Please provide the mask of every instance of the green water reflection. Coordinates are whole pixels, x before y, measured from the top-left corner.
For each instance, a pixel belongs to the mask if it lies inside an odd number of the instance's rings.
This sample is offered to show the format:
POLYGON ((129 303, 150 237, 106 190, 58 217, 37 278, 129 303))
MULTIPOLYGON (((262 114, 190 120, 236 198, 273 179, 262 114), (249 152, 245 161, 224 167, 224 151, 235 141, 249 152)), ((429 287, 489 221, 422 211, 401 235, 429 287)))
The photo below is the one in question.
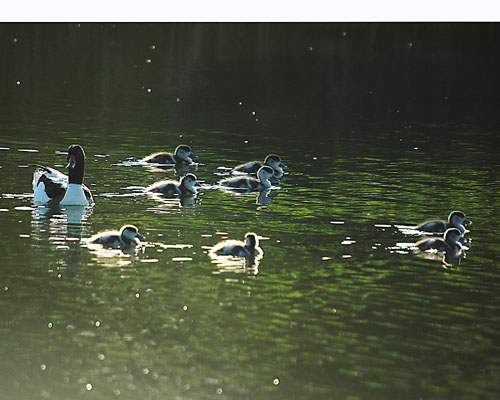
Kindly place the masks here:
POLYGON ((496 221, 499 187, 494 87, 483 84, 498 61, 486 51, 498 35, 497 25, 438 24, 192 25, 0 25, 3 55, 0 131, 0 155, 0 355, 0 392, 2 399, 37 398, 179 398, 278 399, 495 398, 500 383, 499 320, 496 221), (32 162, 60 167, 66 158, 54 153, 77 141, 87 150, 86 183, 95 195, 96 208, 82 213, 33 206, 31 192, 32 162), (398 243, 418 240, 394 229, 393 224, 414 224, 428 218, 445 218, 452 209, 462 209, 473 221, 466 256, 456 268, 444 269, 440 259, 428 260, 404 251, 390 251, 398 243), (157 201, 138 190, 158 180, 179 178, 175 170, 141 167, 132 163, 154 151, 172 151, 180 143, 188 143, 201 158, 194 172, 205 185, 191 205, 157 201), (228 167, 275 152, 281 155, 290 172, 264 203, 253 196, 238 196, 209 187, 219 180, 220 167, 228 167), (259 233, 264 254, 257 271, 229 272, 212 263, 206 250, 224 237, 241 238, 248 230, 259 233), (117 229, 126 222, 136 224, 152 245, 133 253, 95 251, 80 241, 104 229, 117 229), (490 61, 473 86, 473 68, 481 57, 490 61), (484 85, 482 95, 475 93, 476 84, 484 85), (485 38, 480 47, 473 47, 478 37, 485 38))

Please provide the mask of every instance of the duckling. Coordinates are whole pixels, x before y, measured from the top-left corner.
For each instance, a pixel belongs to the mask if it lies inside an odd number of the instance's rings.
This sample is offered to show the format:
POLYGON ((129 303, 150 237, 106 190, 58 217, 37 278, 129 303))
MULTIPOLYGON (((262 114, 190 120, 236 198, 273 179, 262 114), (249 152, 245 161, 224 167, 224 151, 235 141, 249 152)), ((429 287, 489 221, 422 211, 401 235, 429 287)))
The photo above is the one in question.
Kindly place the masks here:
POLYGON ((87 240, 88 243, 97 244, 101 244, 108 247, 115 247, 125 245, 135 246, 140 244, 140 241, 145 239, 144 236, 139 233, 137 227, 133 225, 128 224, 121 227, 120 231, 107 231, 96 234, 87 240))
POLYGON ((182 177, 179 182, 165 180, 157 182, 145 189, 147 191, 155 193, 160 193, 166 196, 171 197, 176 195, 183 196, 191 196, 196 194, 198 192, 194 186, 200 186, 199 182, 197 181, 197 177, 193 174, 189 173, 182 177))
POLYGON ((422 251, 426 250, 435 249, 441 251, 454 252, 458 252, 462 249, 462 245, 459 243, 462 238, 462 232, 457 228, 450 228, 445 231, 444 235, 444 239, 440 238, 429 238, 418 241, 415 245, 422 251))
POLYGON ((189 145, 179 145, 175 150, 175 155, 167 152, 162 152, 154 153, 142 159, 141 161, 149 163, 168 164, 172 164, 179 165, 177 164, 185 165, 192 164, 193 162, 192 158, 198 158, 198 156, 193 153, 189 145))
POLYGON ((257 235, 253 232, 249 232, 245 234, 245 242, 237 240, 225 240, 220 242, 213 246, 209 252, 211 256, 230 255, 237 257, 258 256, 263 256, 263 250, 259 246, 259 240, 257 235))
POLYGON ((427 221, 415 227, 415 229, 422 231, 436 233, 444 233, 448 229, 454 227, 459 229, 463 235, 466 231, 465 227, 461 224, 471 224, 472 222, 468 220, 463 212, 459 211, 453 211, 449 214, 448 221, 438 220, 427 221))
POLYGON ((282 168, 286 168, 287 166, 281 162, 280 156, 274 154, 270 154, 265 158, 264 162, 257 161, 253 161, 243 164, 237 166, 232 170, 236 171, 251 174, 257 173, 261 167, 266 165, 271 167, 274 171, 274 176, 277 178, 281 178, 284 172, 282 168))
POLYGON ((274 176, 274 170, 269 166, 263 166, 258 170, 257 175, 258 179, 251 177, 232 177, 221 180, 219 183, 222 186, 235 189, 243 189, 249 191, 260 191, 271 187, 270 179, 274 176))
POLYGON ((83 184, 85 165, 85 153, 83 149, 80 145, 71 145, 68 149, 67 160, 68 176, 53 168, 34 164, 30 164, 36 167, 32 182, 34 194, 34 200, 37 205, 43 204, 69 206, 77 205, 82 206, 93 206, 94 202, 93 197, 89 189, 83 184))

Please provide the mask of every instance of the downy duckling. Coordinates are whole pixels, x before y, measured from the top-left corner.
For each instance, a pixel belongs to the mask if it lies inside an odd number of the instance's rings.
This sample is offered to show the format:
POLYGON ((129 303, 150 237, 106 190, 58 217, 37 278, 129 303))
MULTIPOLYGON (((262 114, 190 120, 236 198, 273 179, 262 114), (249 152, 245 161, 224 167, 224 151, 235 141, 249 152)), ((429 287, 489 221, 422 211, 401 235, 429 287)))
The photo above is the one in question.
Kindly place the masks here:
POLYGON ((457 228, 448 228, 444 234, 444 238, 429 238, 418 241, 415 245, 422 251, 433 249, 440 251, 453 252, 458 252, 462 250, 462 246, 459 242, 462 238, 462 232, 457 228))
POLYGON ((179 182, 171 181, 166 180, 157 182, 146 188, 146 192, 147 191, 155 193, 160 193, 166 196, 171 197, 176 195, 183 196, 191 196, 196 194, 198 192, 194 186, 200 186, 199 182, 197 181, 197 177, 193 174, 189 173, 182 177, 179 182))
POLYGON ((167 152, 162 152, 154 153, 142 159, 141 161, 149 163, 167 164, 184 165, 192 164, 193 162, 192 158, 198 158, 198 156, 193 153, 189 145, 179 145, 175 150, 175 155, 167 152))
POLYGON ((95 244, 99 244, 103 245, 107 247, 115 247, 124 245, 135 246, 141 243, 139 242, 145 239, 144 236, 139 233, 137 227, 133 225, 128 224, 121 227, 120 231, 107 231, 96 234, 87 240, 89 244, 90 243, 95 244))
POLYGON ((274 154, 270 154, 265 158, 264 162, 257 161, 253 161, 246 163, 238 165, 232 169, 235 171, 251 174, 256 174, 261 167, 266 165, 271 167, 274 171, 274 176, 277 178, 281 178, 284 172, 282 168, 286 168, 287 166, 281 162, 280 156, 274 154))
POLYGON ((230 255, 237 257, 258 256, 263 256, 263 250, 259 246, 259 240, 257 235, 252 232, 248 232, 245 236, 245 242, 237 240, 225 240, 220 242, 213 246, 209 252, 211 256, 230 255))
POLYGON ((89 189, 83 184, 85 164, 85 153, 83 149, 80 145, 71 145, 68 149, 67 160, 68 176, 53 168, 34 164, 30 164, 36 167, 33 177, 34 202, 38 205, 43 204, 54 205, 71 206, 75 205, 82 206, 90 206, 94 205, 93 197, 89 189))
POLYGON ((270 179, 274 176, 274 169, 268 166, 263 166, 258 170, 257 174, 257 178, 251 177, 232 177, 224 179, 219 182, 220 185, 228 188, 237 189, 241 189, 249 191, 259 190, 263 190, 271 187, 270 179))
POLYGON ((439 220, 435 220, 427 221, 414 228, 421 231, 436 233, 444 233, 448 229, 453 227, 459 229, 463 235, 466 231, 466 230, 463 224, 471 224, 472 222, 468 220, 463 212, 459 211, 453 211, 449 214, 448 221, 439 220))

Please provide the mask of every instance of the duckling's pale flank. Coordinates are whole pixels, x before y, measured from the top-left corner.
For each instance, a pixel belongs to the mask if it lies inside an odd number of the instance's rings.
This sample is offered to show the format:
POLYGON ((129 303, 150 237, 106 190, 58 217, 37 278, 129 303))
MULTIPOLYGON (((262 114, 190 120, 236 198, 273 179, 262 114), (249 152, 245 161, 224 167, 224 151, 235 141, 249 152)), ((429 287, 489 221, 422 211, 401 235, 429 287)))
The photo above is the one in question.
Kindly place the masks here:
POLYGON ((283 173, 284 173, 283 168, 286 168, 286 165, 281 162, 281 158, 275 154, 270 154, 265 158, 264 162, 258 161, 253 161, 236 166, 233 170, 236 171, 251 174, 256 174, 261 167, 266 165, 271 167, 274 171, 274 176, 278 178, 282 177, 283 173))
POLYGON ((257 178, 251 177, 233 177, 224 179, 219 182, 220 185, 229 188, 247 190, 245 191, 263 190, 271 187, 270 179, 274 176, 274 169, 268 166, 263 166, 258 170, 257 174, 257 178))
POLYGON ((71 145, 68 149, 67 160, 68 176, 65 175, 53 168, 36 165, 36 169, 33 175, 33 182, 34 200, 36 204, 42 204, 70 206, 76 205, 81 206, 85 206, 94 205, 93 197, 89 189, 83 184, 85 164, 85 153, 83 149, 80 145, 71 145))
POLYGON ((423 251, 428 250, 435 249, 439 251, 443 251, 450 252, 450 251, 457 252, 461 250, 462 246, 459 242, 462 238, 462 232, 457 228, 448 228, 444 234, 444 238, 432 238, 424 239, 416 243, 416 247, 423 251))
POLYGON ((259 246, 259 240, 257 235, 252 232, 248 232, 245 236, 245 242, 237 240, 225 240, 218 243, 214 246, 212 248, 209 252, 211 256, 230 255, 237 257, 259 256, 263 256, 263 251, 259 246))
POLYGON ((160 193, 166 196, 171 197, 176 195, 183 196, 191 196, 197 193, 195 186, 200 186, 199 182, 197 181, 197 177, 193 174, 189 173, 182 177, 179 182, 171 181, 166 180, 157 182, 147 188, 145 190, 154 193, 160 193))
POLYGON ((464 213, 460 211, 453 211, 449 214, 448 221, 438 220, 427 221, 417 226, 415 229, 422 231, 436 233, 444 233, 448 229, 453 227, 458 229, 462 234, 466 232, 466 230, 463 224, 468 224, 473 223, 467 219, 464 213))
POLYGON ((124 245, 133 246, 140 244, 141 240, 145 240, 144 236, 139 233, 137 227, 133 225, 128 224, 121 227, 120 231, 107 231, 99 233, 95 235, 88 239, 88 243, 96 244, 100 244, 109 247, 115 247, 124 245))
POLYGON ((179 145, 175 150, 174 154, 166 152, 162 152, 154 153, 142 159, 141 161, 149 163, 165 164, 184 165, 192 164, 193 162, 192 158, 198 158, 198 156, 193 153, 191 148, 187 145, 179 145))

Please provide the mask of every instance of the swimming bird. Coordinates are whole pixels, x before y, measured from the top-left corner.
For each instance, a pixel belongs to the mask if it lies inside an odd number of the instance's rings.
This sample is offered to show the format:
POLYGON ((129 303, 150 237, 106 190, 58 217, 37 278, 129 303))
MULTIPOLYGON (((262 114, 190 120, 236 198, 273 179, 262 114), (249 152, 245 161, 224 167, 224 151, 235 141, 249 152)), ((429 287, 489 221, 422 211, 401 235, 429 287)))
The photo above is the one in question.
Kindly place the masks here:
POLYGON ((237 240, 225 240, 218 243, 212 247, 209 253, 211 256, 230 255, 237 257, 258 256, 263 256, 263 250, 259 246, 259 240, 257 234, 252 232, 248 232, 245 236, 245 242, 237 240))
POLYGON ((120 231, 107 231, 96 234, 88 239, 87 238, 88 243, 96 244, 100 244, 109 247, 116 247, 124 245, 127 246, 136 246, 140 244, 141 240, 145 240, 144 236, 139 233, 137 227, 133 225, 128 224, 121 227, 120 231))
POLYGON ((274 171, 271 167, 267 166, 263 166, 258 170, 257 174, 257 178, 251 177, 232 177, 224 179, 218 182, 220 185, 228 188, 237 189, 242 189, 247 191, 262 190, 266 189, 271 187, 270 179, 274 176, 274 171))
POLYGON ((454 227, 459 229, 462 234, 466 232, 466 230, 463 224, 468 224, 473 223, 467 219, 464 213, 460 211, 453 211, 449 214, 448 221, 439 220, 435 220, 427 221, 415 227, 415 229, 422 231, 436 233, 444 233, 448 229, 454 227))
POLYGON ((429 238, 418 241, 414 246, 418 247, 421 251, 435 249, 440 251, 455 252, 462 250, 462 246, 459 242, 462 237, 461 231, 457 228, 448 228, 444 234, 444 238, 429 238))
POLYGON ((197 181, 197 177, 193 174, 189 173, 182 177, 179 182, 165 180, 157 182, 149 186, 146 190, 147 191, 155 193, 160 193, 164 195, 169 197, 177 195, 182 196, 188 196, 195 195, 197 192, 195 186, 200 186, 199 182, 197 181))
POLYGON ((68 177, 54 168, 33 164, 36 168, 33 177, 34 202, 39 205, 43 204, 69 206, 76 205, 83 206, 94 205, 93 197, 89 189, 83 184, 85 163, 85 152, 81 146, 75 144, 68 147, 67 161, 68 177))
POLYGON ((261 167, 266 165, 271 167, 274 171, 274 176, 278 178, 282 176, 284 172, 282 168, 286 168, 286 165, 281 162, 281 158, 275 154, 270 154, 265 158, 264 162, 257 161, 253 161, 238 165, 232 169, 235 171, 251 174, 257 173, 257 172, 261 167))
POLYGON ((187 145, 179 145, 175 150, 175 155, 167 152, 157 152, 145 157, 141 161, 149 163, 184 165, 192 164, 193 162, 192 158, 198 158, 198 156, 193 153, 191 148, 187 145))

